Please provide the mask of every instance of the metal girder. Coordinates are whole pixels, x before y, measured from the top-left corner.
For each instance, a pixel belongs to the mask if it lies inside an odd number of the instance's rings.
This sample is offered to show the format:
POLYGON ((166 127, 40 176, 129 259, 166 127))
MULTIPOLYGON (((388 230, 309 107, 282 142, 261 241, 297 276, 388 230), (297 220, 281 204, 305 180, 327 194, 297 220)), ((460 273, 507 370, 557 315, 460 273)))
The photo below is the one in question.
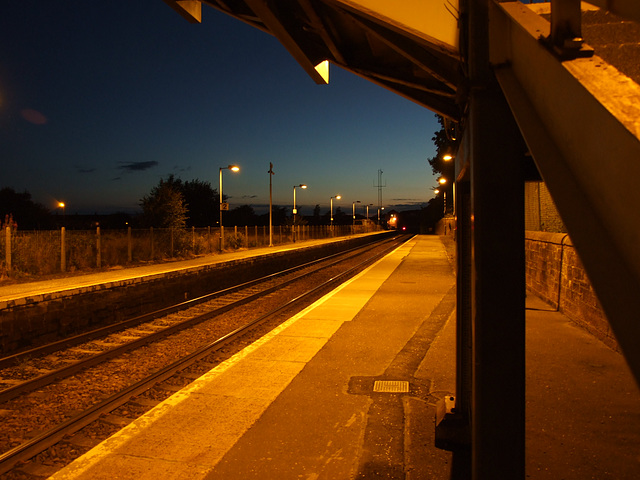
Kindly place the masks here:
POLYGON ((640 323, 636 320, 640 307, 640 212, 640 187, 640 86, 596 56, 561 62, 538 40, 549 35, 549 23, 518 2, 492 3, 490 20, 492 49, 490 58, 497 78, 540 172, 549 189, 578 252, 619 343, 636 379, 640 382, 640 323))
POLYGON ((276 37, 317 84, 328 84, 329 62, 341 67, 454 121, 460 121, 461 112, 458 91, 461 81, 461 61, 458 49, 458 0, 447 0, 446 4, 438 0, 406 0, 399 4, 391 4, 384 0, 205 0, 198 1, 163 0, 190 22, 200 22, 200 2, 276 37))
POLYGON ((201 23, 201 2, 198 0, 162 0, 166 3, 173 9, 190 23, 201 23))
POLYGON ((300 5, 311 22, 316 28, 325 44, 331 53, 333 57, 338 63, 342 64, 346 63, 338 46, 332 37, 329 33, 329 27, 327 24, 318 13, 315 7, 311 4, 309 0, 299 0, 300 5))
POLYGON ((610 11, 610 12, 631 20, 640 21, 640 3, 636 0, 584 0, 589 3, 597 6, 604 10, 610 11))
POLYGON ((379 40, 404 58, 410 61, 412 65, 424 71, 447 87, 453 92, 459 83, 458 73, 455 68, 457 61, 452 60, 450 57, 428 47, 428 45, 418 41, 407 34, 403 35, 396 33, 365 18, 354 16, 352 19, 373 35, 379 40))
POLYGON ((409 32, 420 37, 435 46, 439 46, 443 52, 448 52, 454 55, 458 54, 458 0, 450 0, 446 2, 439 0, 404 0, 397 2, 386 0, 329 0, 330 3, 340 4, 345 8, 366 16, 391 28, 395 28, 401 32, 409 32))
POLYGON ((328 84, 328 69, 321 68, 325 59, 321 59, 314 61, 304 50, 300 43, 294 37, 278 15, 273 11, 267 1, 263 0, 245 0, 247 4, 262 21, 269 30, 283 45, 314 81, 318 84, 328 84))

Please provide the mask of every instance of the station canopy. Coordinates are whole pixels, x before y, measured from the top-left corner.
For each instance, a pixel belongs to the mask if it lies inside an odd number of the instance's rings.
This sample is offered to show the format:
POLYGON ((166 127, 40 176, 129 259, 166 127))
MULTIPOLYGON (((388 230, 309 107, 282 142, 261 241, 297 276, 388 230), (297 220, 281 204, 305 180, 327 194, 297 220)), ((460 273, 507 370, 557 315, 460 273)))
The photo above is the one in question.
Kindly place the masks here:
POLYGON ((329 0, 323 1, 301 0, 217 0, 191 1, 163 0, 190 22, 201 22, 201 3, 212 7, 276 37, 317 84, 329 83, 329 65, 334 64, 385 88, 452 120, 459 120, 461 115, 456 95, 460 77, 460 62, 458 22, 458 0, 329 0))

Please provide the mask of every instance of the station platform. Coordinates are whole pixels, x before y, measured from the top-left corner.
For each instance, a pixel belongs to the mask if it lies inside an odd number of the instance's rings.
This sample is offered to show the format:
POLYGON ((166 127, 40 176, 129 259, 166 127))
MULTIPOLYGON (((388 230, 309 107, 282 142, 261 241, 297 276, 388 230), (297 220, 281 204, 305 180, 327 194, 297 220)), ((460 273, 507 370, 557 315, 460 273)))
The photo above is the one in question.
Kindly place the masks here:
MULTIPOLYGON (((417 236, 267 335, 201 377, 51 477, 52 480, 91 479, 346 479, 469 479, 468 453, 444 451, 435 447, 435 403, 455 391, 455 281, 450 240, 439 236, 417 236)), ((530 297, 527 307, 527 479, 640 479, 640 392, 622 357, 540 301, 530 297)))
POLYGON ((384 231, 370 233, 321 239, 306 240, 269 247, 261 247, 201 256, 192 259, 173 261, 128 267, 119 267, 92 273, 70 273, 55 275, 50 279, 22 282, 0 284, 0 311, 8 305, 23 299, 35 299, 67 292, 76 293, 106 284, 115 285, 133 281, 138 282, 177 272, 187 272, 218 264, 267 255, 281 253, 304 248, 371 235, 383 235, 384 231))

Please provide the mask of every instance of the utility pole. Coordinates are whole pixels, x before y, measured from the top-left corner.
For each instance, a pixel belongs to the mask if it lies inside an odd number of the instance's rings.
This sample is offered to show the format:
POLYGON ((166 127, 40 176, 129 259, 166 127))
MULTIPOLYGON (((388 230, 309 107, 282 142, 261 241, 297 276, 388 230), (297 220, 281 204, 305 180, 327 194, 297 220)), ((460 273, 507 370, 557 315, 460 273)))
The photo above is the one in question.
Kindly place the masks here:
POLYGON ((386 187, 386 184, 383 184, 382 177, 383 172, 380 168, 378 171, 378 178, 377 185, 373 186, 378 188, 378 223, 380 223, 380 217, 379 219, 380 212, 382 208, 382 188, 386 187))
POLYGON ((272 176, 275 174, 273 170, 273 165, 270 161, 270 170, 268 171, 269 175, 269 196, 270 200, 269 213, 269 247, 273 246, 273 242, 272 221, 272 176))

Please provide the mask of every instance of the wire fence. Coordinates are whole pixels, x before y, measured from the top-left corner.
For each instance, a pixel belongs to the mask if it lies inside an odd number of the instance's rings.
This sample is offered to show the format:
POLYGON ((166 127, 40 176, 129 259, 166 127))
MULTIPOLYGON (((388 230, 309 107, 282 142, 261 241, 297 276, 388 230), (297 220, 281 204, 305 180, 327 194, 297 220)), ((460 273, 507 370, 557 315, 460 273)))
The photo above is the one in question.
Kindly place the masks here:
POLYGON ((80 272, 185 259, 231 251, 279 245, 314 239, 332 238, 376 231, 380 226, 371 223, 363 225, 304 226, 276 226, 271 229, 265 226, 225 227, 213 227, 184 229, 168 229, 152 228, 146 229, 102 230, 98 227, 94 230, 69 230, 21 231, 7 226, 0 236, 0 278, 11 278, 41 276, 69 272, 80 272))

